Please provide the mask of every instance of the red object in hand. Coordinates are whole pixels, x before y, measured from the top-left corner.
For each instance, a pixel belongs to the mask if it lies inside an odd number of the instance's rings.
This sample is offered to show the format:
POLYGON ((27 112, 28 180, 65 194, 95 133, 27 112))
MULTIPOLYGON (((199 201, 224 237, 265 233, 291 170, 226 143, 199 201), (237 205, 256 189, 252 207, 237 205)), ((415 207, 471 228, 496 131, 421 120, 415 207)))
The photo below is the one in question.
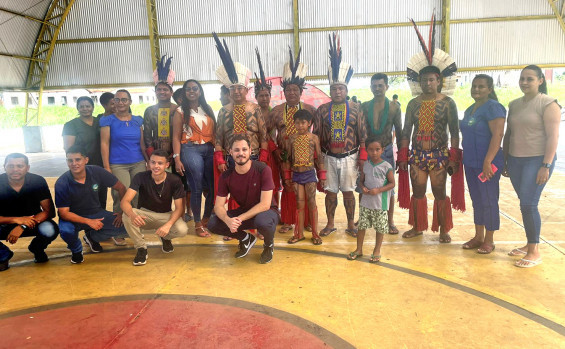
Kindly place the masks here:
POLYGON ((217 164, 226 164, 226 162, 224 158, 223 152, 221 151, 215 151, 214 154, 214 160, 216 160, 217 164))
MULTIPOLYGON (((479 180, 484 183, 487 179, 484 175, 484 174, 482 171, 478 176, 479 180)), ((491 166, 493 173, 496 173, 498 169, 495 165, 491 163, 491 166)))
POLYGON ((269 152, 265 149, 260 149, 259 154, 258 160, 262 162, 267 162, 269 152))
POLYGON ((359 159, 365 161, 368 159, 368 154, 365 147, 360 147, 359 152, 359 159))

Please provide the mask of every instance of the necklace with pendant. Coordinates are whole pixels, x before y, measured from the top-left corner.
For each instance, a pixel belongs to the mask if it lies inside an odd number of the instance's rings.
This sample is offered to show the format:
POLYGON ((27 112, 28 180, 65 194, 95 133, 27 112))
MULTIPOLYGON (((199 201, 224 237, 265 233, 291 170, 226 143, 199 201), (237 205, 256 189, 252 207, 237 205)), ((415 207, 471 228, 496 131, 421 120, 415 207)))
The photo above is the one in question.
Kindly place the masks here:
POLYGON ((166 177, 161 184, 162 184, 161 190, 159 192, 158 189, 158 184, 156 184, 157 193, 159 197, 160 198, 161 198, 165 187, 165 185, 166 177))

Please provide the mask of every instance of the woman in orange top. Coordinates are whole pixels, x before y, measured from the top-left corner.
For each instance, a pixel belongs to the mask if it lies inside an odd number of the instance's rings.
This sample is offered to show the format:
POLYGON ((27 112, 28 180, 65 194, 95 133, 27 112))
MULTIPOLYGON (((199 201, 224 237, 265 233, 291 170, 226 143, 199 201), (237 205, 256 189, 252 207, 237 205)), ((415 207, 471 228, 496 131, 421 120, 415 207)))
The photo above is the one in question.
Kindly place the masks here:
POLYGON ((213 167, 215 119, 213 111, 206 101, 201 85, 195 80, 187 80, 183 86, 185 94, 181 107, 175 113, 173 123, 173 146, 175 167, 182 176, 185 171, 189 172, 187 178, 192 191, 191 198, 191 205, 194 217, 196 234, 201 237, 207 237, 211 235, 203 229, 212 213, 214 198, 214 180, 213 167), (203 217, 201 215, 202 189, 205 182, 210 194, 206 195, 203 217))

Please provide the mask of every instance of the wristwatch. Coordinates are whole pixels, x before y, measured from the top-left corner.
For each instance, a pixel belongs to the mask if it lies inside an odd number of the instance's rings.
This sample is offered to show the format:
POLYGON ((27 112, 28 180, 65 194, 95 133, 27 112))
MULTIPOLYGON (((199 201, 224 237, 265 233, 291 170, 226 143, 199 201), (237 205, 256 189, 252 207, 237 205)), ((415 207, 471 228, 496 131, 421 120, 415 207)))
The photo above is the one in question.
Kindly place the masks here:
POLYGON ((548 168, 548 169, 550 168, 552 164, 550 163, 542 163, 541 167, 544 168, 548 168))
POLYGON ((25 230, 29 228, 25 225, 23 224, 22 224, 21 223, 20 227, 25 230))
POLYGON ((180 155, 181 154, 176 153, 174 154, 173 154, 172 158, 174 159, 180 155))

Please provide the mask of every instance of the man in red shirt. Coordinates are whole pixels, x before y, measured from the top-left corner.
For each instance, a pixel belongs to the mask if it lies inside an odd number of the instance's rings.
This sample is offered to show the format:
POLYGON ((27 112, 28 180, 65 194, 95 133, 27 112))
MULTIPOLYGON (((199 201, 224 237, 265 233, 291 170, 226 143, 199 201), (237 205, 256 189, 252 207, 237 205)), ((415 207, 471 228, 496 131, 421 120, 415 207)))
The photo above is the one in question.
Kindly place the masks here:
POLYGON ((243 134, 238 134, 233 136, 230 153, 235 162, 235 166, 229 168, 221 174, 218 184, 218 190, 213 214, 208 224, 208 229, 213 233, 225 236, 229 236, 239 240, 239 250, 235 253, 235 258, 241 258, 246 256, 257 240, 255 236, 243 230, 255 229, 264 236, 264 249, 261 255, 260 263, 265 264, 272 260, 274 244, 273 243, 274 233, 279 220, 277 206, 273 199, 273 192, 274 186, 271 169, 265 163, 250 160, 251 152, 250 140, 243 134), (228 194, 236 201, 239 208, 227 211, 225 207, 228 194))

